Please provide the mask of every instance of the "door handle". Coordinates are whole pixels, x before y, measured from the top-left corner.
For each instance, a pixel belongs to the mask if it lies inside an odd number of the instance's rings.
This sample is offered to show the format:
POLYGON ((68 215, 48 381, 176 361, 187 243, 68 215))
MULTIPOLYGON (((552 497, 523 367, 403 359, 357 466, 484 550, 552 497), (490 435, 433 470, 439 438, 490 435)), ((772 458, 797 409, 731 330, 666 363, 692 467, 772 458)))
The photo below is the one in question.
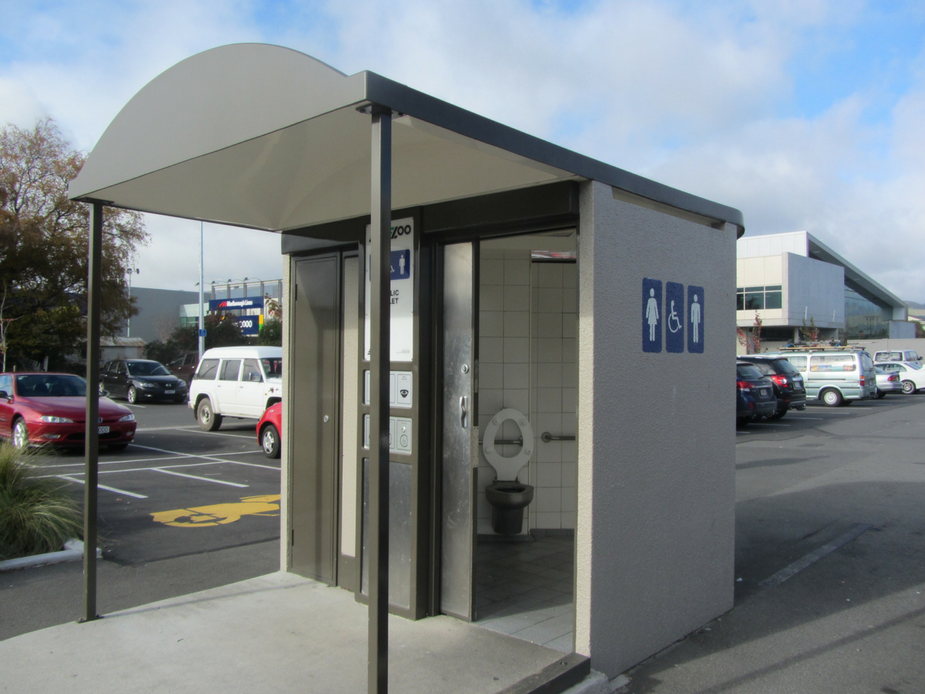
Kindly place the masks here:
POLYGON ((460 422, 463 429, 468 428, 468 396, 461 396, 459 400, 460 422))

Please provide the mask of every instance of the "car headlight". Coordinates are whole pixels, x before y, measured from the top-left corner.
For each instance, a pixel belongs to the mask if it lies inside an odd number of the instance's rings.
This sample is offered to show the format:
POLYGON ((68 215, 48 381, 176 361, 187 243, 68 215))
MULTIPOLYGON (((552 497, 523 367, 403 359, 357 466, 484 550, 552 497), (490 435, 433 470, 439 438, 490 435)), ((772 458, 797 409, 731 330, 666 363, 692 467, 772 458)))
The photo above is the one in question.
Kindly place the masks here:
POLYGON ((149 382, 137 382, 137 387, 144 389, 149 389, 158 387, 157 386, 157 384, 149 382))
POLYGON ((134 414, 130 413, 121 417, 119 421, 121 422, 134 421, 135 419, 134 414))
POLYGON ((68 418, 56 416, 51 416, 47 415, 45 416, 41 416, 40 419, 42 422, 49 423, 73 423, 73 420, 68 418))

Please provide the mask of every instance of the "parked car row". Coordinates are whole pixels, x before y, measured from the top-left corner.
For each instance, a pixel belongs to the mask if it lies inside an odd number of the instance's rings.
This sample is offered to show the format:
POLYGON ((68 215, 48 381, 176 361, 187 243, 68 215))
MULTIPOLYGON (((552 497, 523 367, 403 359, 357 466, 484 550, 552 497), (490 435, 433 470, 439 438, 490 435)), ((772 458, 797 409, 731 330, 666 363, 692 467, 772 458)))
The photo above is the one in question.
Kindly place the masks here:
POLYGON ((105 363, 100 372, 100 389, 113 396, 122 397, 132 404, 145 400, 170 400, 177 403, 186 402, 188 392, 187 385, 183 380, 171 374, 165 366, 156 361, 140 359, 118 359, 105 363))
POLYGON ((889 393, 911 394, 925 390, 925 370, 919 360, 906 361, 895 357, 919 357, 915 352, 877 352, 885 360, 876 362, 865 350, 856 348, 785 348, 782 352, 757 355, 740 355, 737 359, 737 390, 738 396, 737 421, 740 425, 761 417, 771 420, 781 418, 791 409, 803 409, 807 402, 817 402, 829 406, 849 405, 856 400, 882 398, 889 393), (777 405, 772 412, 766 413, 765 392, 770 387, 777 405), (756 379, 753 370, 765 381, 756 379))
MULTIPOLYGON (((0 437, 8 440, 17 448, 42 445, 58 447, 83 447, 86 439, 86 406, 87 384, 83 378, 71 374, 47 372, 0 373, 0 437)), ((115 450, 123 450, 134 439, 137 424, 131 410, 104 397, 99 397, 98 434, 100 445, 115 450)))

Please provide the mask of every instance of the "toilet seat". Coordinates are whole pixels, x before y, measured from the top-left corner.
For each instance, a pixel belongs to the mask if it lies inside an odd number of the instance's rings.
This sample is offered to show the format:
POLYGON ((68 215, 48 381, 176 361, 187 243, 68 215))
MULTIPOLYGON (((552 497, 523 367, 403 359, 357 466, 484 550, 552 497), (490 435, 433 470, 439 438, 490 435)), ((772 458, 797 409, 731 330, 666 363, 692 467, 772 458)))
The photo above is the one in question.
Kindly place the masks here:
POLYGON ((518 472, 527 464, 534 450, 534 434, 530 423, 526 415, 514 408, 505 408, 494 415, 485 429, 483 437, 483 451, 487 460, 496 471, 496 479, 500 481, 512 481, 516 480, 518 472), (506 457, 501 455, 497 448, 496 439, 502 424, 509 420, 514 421, 519 427, 523 441, 522 449, 512 457, 506 457))

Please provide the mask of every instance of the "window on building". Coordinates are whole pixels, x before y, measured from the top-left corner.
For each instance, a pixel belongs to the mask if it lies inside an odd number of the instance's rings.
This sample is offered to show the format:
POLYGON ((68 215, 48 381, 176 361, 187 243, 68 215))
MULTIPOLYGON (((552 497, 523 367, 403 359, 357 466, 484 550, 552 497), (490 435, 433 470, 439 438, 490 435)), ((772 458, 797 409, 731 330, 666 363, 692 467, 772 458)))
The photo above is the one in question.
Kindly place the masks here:
POLYGON ((845 287, 845 296, 846 330, 848 339, 868 339, 885 338, 889 336, 889 324, 892 315, 890 307, 877 304, 850 288, 845 287))
POLYGON ((737 310, 754 310, 777 309, 782 308, 782 285, 742 287, 737 288, 737 310))

